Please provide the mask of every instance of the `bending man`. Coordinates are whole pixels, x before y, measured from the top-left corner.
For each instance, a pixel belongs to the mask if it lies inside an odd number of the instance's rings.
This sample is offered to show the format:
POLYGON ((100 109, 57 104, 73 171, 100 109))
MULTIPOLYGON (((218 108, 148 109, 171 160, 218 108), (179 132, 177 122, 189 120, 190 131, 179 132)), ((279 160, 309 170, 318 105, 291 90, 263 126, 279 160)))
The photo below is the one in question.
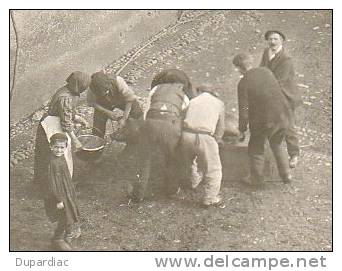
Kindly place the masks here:
POLYGON ((245 133, 249 123, 250 137, 248 146, 248 150, 250 162, 251 178, 250 183, 254 185, 260 185, 264 180, 263 172, 264 170, 264 161, 265 143, 268 141, 276 161, 279 174, 284 183, 289 183, 292 179, 289 173, 289 166, 287 156, 284 149, 282 149, 281 144, 285 137, 287 129, 292 125, 293 113, 288 102, 283 93, 277 80, 269 69, 262 67, 256 68, 252 68, 252 60, 250 56, 245 54, 239 54, 234 57, 233 62, 243 76, 238 85, 239 123, 239 130, 243 135, 245 133))

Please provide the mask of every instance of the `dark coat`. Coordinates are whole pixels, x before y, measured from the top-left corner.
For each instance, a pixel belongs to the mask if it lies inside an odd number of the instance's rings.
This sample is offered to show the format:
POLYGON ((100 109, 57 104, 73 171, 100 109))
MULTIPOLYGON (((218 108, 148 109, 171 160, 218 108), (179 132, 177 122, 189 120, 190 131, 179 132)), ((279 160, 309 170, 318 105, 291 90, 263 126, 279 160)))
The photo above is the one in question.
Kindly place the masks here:
POLYGON ((249 69, 240 81, 238 85, 239 120, 239 130, 242 132, 246 131, 249 122, 250 131, 252 132, 258 129, 287 129, 292 121, 293 117, 293 114, 289 104, 283 93, 277 80, 273 74, 269 69, 262 67, 249 69))
POLYGON ((42 193, 44 193, 44 200, 45 210, 48 217, 52 222, 57 221, 60 213, 64 212, 66 219, 66 223, 70 225, 78 221, 79 212, 76 200, 76 194, 75 190, 66 161, 64 156, 58 157, 51 155, 50 154, 49 169, 47 176, 46 182, 42 188, 42 193), (58 210, 56 204, 63 201, 64 206, 64 210, 58 210))
POLYGON ((283 49, 278 53, 275 56, 272 60, 269 60, 268 51, 268 47, 264 51, 260 65, 262 67, 266 67, 270 69, 273 73, 278 81, 281 87, 284 94, 290 103, 292 109, 294 109, 301 104, 301 96, 296 86, 295 79, 295 73, 293 63, 291 57, 289 57, 283 49))

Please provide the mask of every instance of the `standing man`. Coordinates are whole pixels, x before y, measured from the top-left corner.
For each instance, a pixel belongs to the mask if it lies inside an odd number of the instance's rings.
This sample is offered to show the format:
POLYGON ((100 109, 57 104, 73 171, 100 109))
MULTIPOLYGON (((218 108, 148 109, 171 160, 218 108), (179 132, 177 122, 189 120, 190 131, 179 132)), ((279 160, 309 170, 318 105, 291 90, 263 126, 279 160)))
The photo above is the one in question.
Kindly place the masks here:
POLYGON ((283 94, 280 86, 272 72, 268 69, 264 67, 252 68, 252 59, 249 55, 243 54, 238 54, 233 58, 233 63, 243 76, 238 85, 239 123, 239 129, 243 138, 248 126, 250 131, 250 138, 248 146, 248 151, 250 162, 251 179, 250 181, 252 185, 260 185, 263 181, 265 143, 268 141, 276 161, 279 174, 285 184, 291 182, 292 178, 289 172, 289 166, 286 154, 281 145, 287 130, 292 123, 293 113, 287 100, 283 94))
POLYGON ((132 199, 136 201, 140 201, 144 199, 146 189, 148 184, 153 153, 156 148, 160 148, 165 160, 165 167, 166 171, 165 182, 165 192, 169 195, 175 194, 179 191, 180 183, 180 177, 178 173, 181 169, 183 165, 179 150, 179 144, 181 136, 183 110, 189 105, 189 99, 186 94, 191 92, 191 86, 189 78, 182 70, 170 69, 163 71, 155 76, 152 82, 151 93, 149 99, 149 108, 146 114, 146 118, 140 130, 139 158, 140 164, 140 171, 138 175, 138 181, 134 186, 132 194, 132 199))
MULTIPOLYGON (((265 39, 268 43, 268 48, 265 49, 262 58, 260 66, 262 67, 266 67, 271 70, 278 81, 284 94, 289 102, 294 115, 295 110, 301 102, 301 98, 295 84, 295 74, 292 60, 286 53, 283 47, 283 43, 285 40, 285 35, 279 31, 275 30, 270 30, 265 33, 265 39)), ((286 132, 285 138, 288 152, 290 159, 289 164, 292 169, 297 165, 298 161, 299 153, 299 144, 298 139, 296 133, 294 121, 286 132)))
MULTIPOLYGON (((183 125, 182 142, 182 149, 184 154, 185 170, 191 169, 191 165, 195 157, 197 157, 198 170, 203 174, 203 180, 205 183, 205 195, 202 203, 205 207, 214 206, 224 207, 222 199, 219 195, 220 188, 222 177, 222 167, 220 159, 218 142, 222 142, 222 137, 224 133, 224 119, 225 113, 224 104, 221 100, 217 98, 217 94, 208 86, 201 86, 197 88, 198 96, 191 100, 187 109, 183 125)), ((194 189, 198 184, 198 181, 196 184, 192 183, 191 185, 194 189)))

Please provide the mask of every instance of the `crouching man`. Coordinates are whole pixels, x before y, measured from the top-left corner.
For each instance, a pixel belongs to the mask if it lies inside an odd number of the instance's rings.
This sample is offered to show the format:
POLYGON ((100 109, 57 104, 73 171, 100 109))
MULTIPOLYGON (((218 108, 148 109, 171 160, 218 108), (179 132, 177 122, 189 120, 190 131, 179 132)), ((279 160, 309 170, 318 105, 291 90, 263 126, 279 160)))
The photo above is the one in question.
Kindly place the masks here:
MULTIPOLYGON (((203 202, 204 207, 215 206, 224 207, 222 199, 219 195, 222 177, 222 168, 220 159, 218 142, 221 142, 224 131, 224 117, 225 113, 224 104, 221 100, 217 98, 217 94, 208 86, 201 86, 197 88, 198 96, 191 100, 187 109, 183 125, 182 140, 182 147, 186 170, 191 169, 191 165, 195 157, 197 157, 198 170, 203 174, 204 187, 204 194, 203 202)), ((192 184, 194 189, 197 184, 192 184)))
POLYGON ((238 85, 239 123, 239 128, 243 139, 249 123, 250 137, 248 148, 251 175, 248 183, 254 185, 260 185, 264 180, 263 172, 264 170, 264 161, 265 143, 268 141, 276 161, 279 174, 284 183, 288 183, 292 180, 289 171, 289 166, 286 152, 281 146, 286 134, 286 132, 292 122, 293 116, 290 106, 283 93, 277 80, 270 70, 264 67, 252 68, 252 60, 250 56, 245 54, 238 54, 233 58, 233 63, 243 76, 238 85))
POLYGON ((150 176, 150 172, 152 160, 152 155, 156 148, 160 149, 165 161, 165 193, 169 196, 176 194, 179 190, 181 177, 179 176, 182 166, 182 162, 179 150, 179 142, 181 138, 182 119, 183 111, 187 106, 190 101, 186 93, 191 93, 191 85, 190 80, 183 71, 175 69, 167 69, 156 75, 152 82, 150 95, 148 105, 148 110, 143 124, 140 130, 139 157, 140 166, 138 176, 138 181, 134 186, 131 198, 135 201, 140 201, 144 199, 150 176))
POLYGON ((143 117, 143 111, 138 101, 138 98, 133 91, 120 76, 114 76, 101 71, 94 73, 91 77, 90 90, 87 97, 88 103, 90 106, 94 107, 93 128, 93 134, 103 138, 105 137, 106 124, 108 119, 114 120, 119 120, 120 128, 123 128, 128 123, 130 119, 138 119, 143 117), (119 119, 117 115, 112 111, 115 109, 119 109, 123 111, 123 117, 119 119))

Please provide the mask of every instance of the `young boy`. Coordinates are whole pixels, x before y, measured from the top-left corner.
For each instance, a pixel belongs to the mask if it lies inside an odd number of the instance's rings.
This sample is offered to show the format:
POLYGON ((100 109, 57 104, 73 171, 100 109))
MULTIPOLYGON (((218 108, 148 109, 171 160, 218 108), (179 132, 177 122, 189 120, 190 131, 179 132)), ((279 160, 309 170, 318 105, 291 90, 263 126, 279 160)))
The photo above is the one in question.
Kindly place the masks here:
POLYGON ((72 228, 78 220, 79 214, 78 205, 77 207, 75 189, 72 182, 70 172, 64 155, 67 148, 68 140, 67 136, 62 133, 56 133, 50 137, 50 148, 51 152, 50 157, 46 185, 43 189, 44 193, 44 201, 46 213, 51 222, 57 222, 57 226, 52 241, 54 247, 59 250, 68 251, 72 250, 71 244, 69 244, 72 238, 76 238, 80 236, 80 229, 73 233, 72 232, 72 228))

